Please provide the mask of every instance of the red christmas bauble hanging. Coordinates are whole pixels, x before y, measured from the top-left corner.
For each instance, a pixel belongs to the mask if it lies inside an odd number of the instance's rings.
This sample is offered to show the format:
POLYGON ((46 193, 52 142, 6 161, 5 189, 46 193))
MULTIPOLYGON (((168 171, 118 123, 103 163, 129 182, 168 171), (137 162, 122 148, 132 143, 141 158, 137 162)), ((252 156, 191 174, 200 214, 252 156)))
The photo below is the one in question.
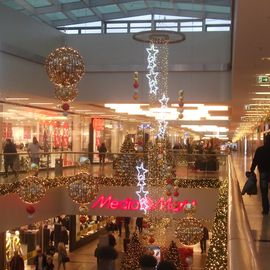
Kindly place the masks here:
POLYGON ((167 191, 166 194, 167 196, 171 196, 173 194, 169 191, 167 191))
POLYGON ((176 197, 180 196, 179 195, 179 192, 178 191, 174 191, 174 194, 172 194, 176 197))
POLYGON ((155 240, 152 236, 149 240, 149 243, 152 244, 156 241, 155 240))
POLYGON ((69 104, 67 103, 63 103, 61 107, 64 111, 68 111, 70 108, 69 104))
POLYGON ((166 181, 167 184, 172 184, 172 179, 170 178, 169 177, 166 181))
POLYGON ((133 82, 133 86, 136 90, 139 86, 139 84, 137 80, 136 80, 133 82))
POLYGON ((80 218, 79 219, 81 223, 85 223, 87 220, 86 216, 80 216, 80 218))
POLYGON ((33 215, 35 213, 35 209, 33 205, 27 205, 26 210, 26 211, 29 215, 33 215))

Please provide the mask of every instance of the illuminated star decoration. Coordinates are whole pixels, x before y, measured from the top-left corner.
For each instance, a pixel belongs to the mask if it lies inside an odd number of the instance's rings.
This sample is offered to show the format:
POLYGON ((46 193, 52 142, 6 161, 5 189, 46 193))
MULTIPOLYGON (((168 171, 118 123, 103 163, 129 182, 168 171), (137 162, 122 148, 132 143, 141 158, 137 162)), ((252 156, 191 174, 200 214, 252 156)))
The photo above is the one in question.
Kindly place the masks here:
MULTIPOLYGON (((165 119, 166 112, 162 110, 161 117, 161 118, 162 119, 158 120, 159 124, 159 127, 157 137, 160 139, 164 139, 165 136, 168 123, 165 119)), ((169 99, 164 93, 161 99, 159 99, 159 101, 161 105, 161 109, 166 109, 168 107, 167 104, 169 100, 169 99)))
POLYGON ((137 172, 138 172, 137 177, 138 182, 137 185, 140 188, 139 191, 136 191, 137 196, 138 194, 140 206, 140 210, 144 211, 145 215, 146 214, 149 207, 147 195, 150 193, 145 189, 146 184, 145 179, 146 181, 146 176, 145 176, 148 171, 148 170, 144 168, 144 165, 142 161, 140 165, 141 166, 136 166, 137 172))
POLYGON ((159 72, 156 72, 155 69, 157 65, 156 62, 156 55, 159 51, 160 50, 156 49, 154 44, 152 43, 151 43, 149 48, 146 49, 148 54, 147 60, 148 62, 147 70, 148 68, 149 72, 146 76, 148 78, 150 93, 156 95, 158 90, 158 86, 157 77, 159 74, 159 72))

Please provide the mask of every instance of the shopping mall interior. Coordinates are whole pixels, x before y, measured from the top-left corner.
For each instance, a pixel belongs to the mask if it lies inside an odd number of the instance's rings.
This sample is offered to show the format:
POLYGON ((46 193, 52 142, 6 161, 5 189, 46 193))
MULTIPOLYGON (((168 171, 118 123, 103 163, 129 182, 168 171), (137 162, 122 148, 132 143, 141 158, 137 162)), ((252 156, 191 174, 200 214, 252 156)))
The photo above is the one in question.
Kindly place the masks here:
POLYGON ((268 187, 270 172, 270 150, 267 144, 270 132, 270 41, 268 34, 270 1, 234 0, 0 0, 0 132, 2 136, 0 147, 0 270, 50 270, 54 269, 81 270, 160 270, 164 269, 225 270, 269 270, 267 258, 270 246, 268 187), (256 149, 265 144, 264 160, 254 159, 256 149))

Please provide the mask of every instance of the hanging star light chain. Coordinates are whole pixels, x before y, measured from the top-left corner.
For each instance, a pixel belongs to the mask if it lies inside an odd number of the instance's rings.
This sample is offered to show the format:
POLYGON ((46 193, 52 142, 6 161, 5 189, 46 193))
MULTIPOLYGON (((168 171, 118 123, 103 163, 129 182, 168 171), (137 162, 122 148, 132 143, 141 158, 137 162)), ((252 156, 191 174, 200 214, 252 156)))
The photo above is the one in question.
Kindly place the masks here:
POLYGON ((168 123, 166 120, 166 109, 168 108, 167 104, 169 99, 164 93, 161 99, 159 99, 159 101, 161 105, 161 119, 158 120, 159 126, 157 136, 160 139, 164 139, 166 134, 166 131, 168 123))
POLYGON ((150 193, 146 190, 145 191, 146 181, 145 183, 146 178, 146 174, 148 171, 148 170, 144 168, 144 165, 142 161, 140 164, 140 166, 136 166, 137 172, 138 172, 137 177, 138 182, 137 185, 140 188, 139 191, 136 191, 137 196, 138 194, 140 206, 140 210, 144 211, 145 215, 146 214, 149 207, 148 203, 148 199, 147 195, 150 193))
POLYGON ((148 62, 147 70, 148 68, 149 72, 146 76, 148 78, 149 84, 150 95, 157 95, 158 87, 157 77, 159 74, 159 72, 156 72, 155 69, 157 66, 156 62, 157 58, 156 54, 157 55, 159 51, 155 46, 154 43, 150 43, 150 47, 146 49, 148 54, 147 60, 148 62))

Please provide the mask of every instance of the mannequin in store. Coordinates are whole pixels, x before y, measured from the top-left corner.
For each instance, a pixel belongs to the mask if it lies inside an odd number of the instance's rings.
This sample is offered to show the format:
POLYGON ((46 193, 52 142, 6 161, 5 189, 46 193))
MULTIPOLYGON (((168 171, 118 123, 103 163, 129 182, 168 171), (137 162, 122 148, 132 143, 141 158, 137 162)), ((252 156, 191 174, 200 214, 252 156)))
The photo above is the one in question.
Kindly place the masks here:
POLYGON ((17 250, 15 250, 14 253, 14 255, 11 260, 9 266, 10 268, 8 269, 13 270, 22 270, 26 269, 24 267, 24 261, 23 259, 19 254, 17 250))
POLYGON ((5 173, 5 177, 8 177, 8 168, 10 167, 13 172, 15 175, 16 178, 17 176, 17 172, 14 168, 14 162, 17 157, 15 154, 17 153, 16 147, 14 143, 10 140, 12 139, 6 139, 6 141, 3 152, 4 154, 4 163, 5 173))

